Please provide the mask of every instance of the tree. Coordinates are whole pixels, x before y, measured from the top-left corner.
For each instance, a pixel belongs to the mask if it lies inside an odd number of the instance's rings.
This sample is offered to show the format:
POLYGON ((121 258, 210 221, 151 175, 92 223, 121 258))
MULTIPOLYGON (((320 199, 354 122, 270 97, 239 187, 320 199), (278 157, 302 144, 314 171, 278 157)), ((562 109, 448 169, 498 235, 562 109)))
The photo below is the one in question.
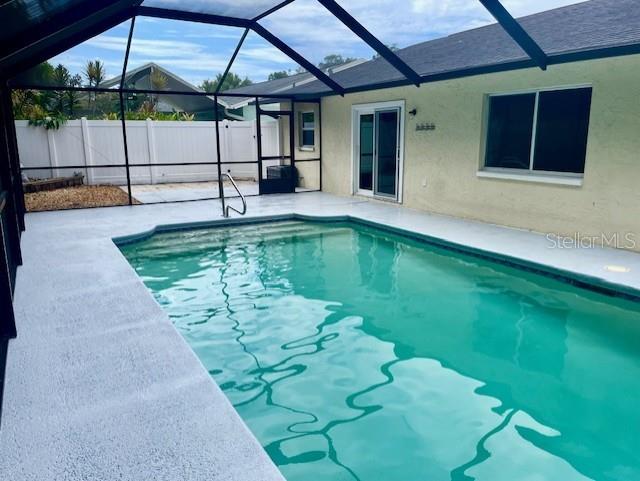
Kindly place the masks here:
MULTIPOLYGON (((399 50, 399 49, 396 44, 392 44, 390 45, 385 45, 393 52, 395 52, 399 50)), ((374 60, 381 57, 377 53, 373 55, 372 59, 374 60)))
MULTIPOLYGON (((79 92, 74 90, 69 90, 65 92, 65 104, 66 112, 69 116, 73 116, 75 108, 77 107, 80 102, 79 97, 79 92)), ((70 77, 68 84, 68 86, 73 87, 80 87, 82 84, 82 77, 78 74, 77 74, 70 77)))
POLYGON ((42 93, 35 90, 12 90, 11 95, 12 95, 13 111, 15 120, 26 120, 45 115, 45 102, 42 93))
MULTIPOLYGON (((55 86, 64 87, 70 86, 72 77, 68 69, 63 64, 59 64, 54 68, 52 81, 55 86)), ((65 91, 55 91, 53 94, 51 109, 52 110, 61 114, 65 112, 65 106, 67 102, 67 96, 65 91)))
POLYGON ((345 64, 357 59, 349 57, 344 58, 339 54, 331 54, 324 57, 323 61, 318 64, 319 69, 325 69, 345 64))
POLYGON ((86 65, 84 70, 84 74, 87 79, 89 88, 90 87, 98 88, 105 79, 106 73, 104 63, 99 60, 93 61, 88 61, 86 65))
MULTIPOLYGON (((160 71, 152 68, 149 79, 152 90, 157 90, 161 91, 166 89, 168 85, 168 78, 160 71)), ((151 100, 153 109, 157 107, 159 100, 159 95, 152 95, 151 100)))
POLYGON ((35 85, 47 85, 59 87, 60 90, 51 91, 25 90, 12 92, 14 114, 16 119, 28 119, 34 122, 51 117, 56 118, 58 122, 63 122, 66 116, 73 116, 80 102, 80 93, 75 90, 66 90, 66 88, 76 88, 82 86, 82 76, 78 74, 72 75, 64 65, 58 64, 55 68, 47 61, 22 74, 20 78, 23 82, 35 85))
MULTIPOLYGON (((40 116, 46 115, 48 109, 48 105, 53 96, 53 92, 48 91, 28 90, 12 90, 12 97, 14 114, 15 120, 26 120, 40 116)), ((44 62, 16 76, 16 82, 27 85, 32 85, 36 86, 41 85, 48 86, 53 85, 54 67, 48 62, 44 62)))
POLYGON ((270 73, 268 77, 268 81, 270 81, 278 79, 285 78, 289 77, 289 73, 290 72, 282 70, 284 71, 278 71, 270 73))
POLYGON ((152 69, 150 76, 150 85, 153 90, 165 90, 168 85, 168 79, 160 70, 152 69))
POLYGON ((217 83, 214 79, 213 81, 209 79, 208 79, 203 81, 199 88, 205 92, 210 93, 214 93, 216 89, 217 83))
MULTIPOLYGON (((88 61, 85 67, 84 72, 89 87, 98 88, 105 78, 106 74, 104 64, 99 59, 94 61, 88 61)), ((92 110, 94 115, 96 110, 96 99, 97 95, 94 91, 89 94, 89 102, 92 106, 92 110)))
MULTIPOLYGON (((253 83, 248 77, 242 78, 238 75, 232 72, 229 72, 220 89, 221 92, 227 90, 250 85, 253 83)), ((217 74, 214 80, 205 79, 199 87, 206 92, 211 93, 215 92, 222 78, 223 74, 217 74)))
POLYGON ((15 79, 17 83, 29 85, 52 85, 52 81, 54 73, 54 67, 48 62, 44 62, 22 73, 17 75, 15 79))

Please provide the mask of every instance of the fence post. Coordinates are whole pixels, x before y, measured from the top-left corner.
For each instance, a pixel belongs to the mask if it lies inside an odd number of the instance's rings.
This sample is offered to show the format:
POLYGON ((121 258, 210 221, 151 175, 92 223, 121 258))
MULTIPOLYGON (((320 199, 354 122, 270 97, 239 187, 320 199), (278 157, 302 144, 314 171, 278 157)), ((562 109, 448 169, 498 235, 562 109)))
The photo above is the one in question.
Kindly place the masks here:
POLYGON ((155 142, 154 125, 151 119, 147 118, 145 122, 146 122, 146 129, 147 135, 148 149, 150 168, 150 184, 156 184, 156 168, 157 158, 155 142))
POLYGON ((282 156, 284 155, 283 144, 282 146, 283 142, 282 131, 283 133, 282 124, 282 119, 280 118, 275 123, 275 137, 277 141, 277 154, 278 156, 282 156))
MULTIPOLYGON (((90 166, 93 164, 92 157, 92 153, 90 141, 89 125, 86 117, 81 117, 81 125, 82 137, 84 156, 84 162, 86 166, 90 166)), ((86 171, 87 183, 89 185, 93 185, 94 181, 93 169, 88 167, 84 170, 86 171)))
MULTIPOLYGON (((224 133, 222 139, 224 146, 224 160, 219 158, 219 161, 223 161, 228 162, 232 161, 231 148, 231 143, 229 139, 230 135, 230 130, 231 128, 228 120, 223 120, 222 124, 224 133)), ((229 170, 229 166, 226 167, 226 169, 229 170)))
POLYGON ((57 155, 55 142, 54 133, 53 129, 46 130, 49 150, 49 161, 51 169, 51 176, 55 177, 59 176, 59 172, 56 168, 58 164, 57 159, 57 155))
POLYGON ((257 153, 257 134, 256 123, 254 122, 253 121, 251 129, 251 133, 253 140, 251 144, 252 148, 252 159, 256 159, 258 154, 257 153))

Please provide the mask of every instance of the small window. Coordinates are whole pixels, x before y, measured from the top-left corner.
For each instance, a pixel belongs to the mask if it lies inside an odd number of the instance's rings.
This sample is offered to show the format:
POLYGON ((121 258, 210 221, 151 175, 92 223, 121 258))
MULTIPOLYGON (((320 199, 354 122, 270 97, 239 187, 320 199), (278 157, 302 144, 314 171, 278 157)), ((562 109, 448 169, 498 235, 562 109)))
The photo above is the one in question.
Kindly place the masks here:
POLYGON ((491 96, 489 103, 489 119, 486 144, 485 167, 536 172, 552 172, 568 174, 584 174, 592 88, 578 88, 522 94, 491 96))
POLYGON ((315 145, 315 116, 314 112, 305 112, 301 114, 300 144, 301 148, 313 148, 315 145))

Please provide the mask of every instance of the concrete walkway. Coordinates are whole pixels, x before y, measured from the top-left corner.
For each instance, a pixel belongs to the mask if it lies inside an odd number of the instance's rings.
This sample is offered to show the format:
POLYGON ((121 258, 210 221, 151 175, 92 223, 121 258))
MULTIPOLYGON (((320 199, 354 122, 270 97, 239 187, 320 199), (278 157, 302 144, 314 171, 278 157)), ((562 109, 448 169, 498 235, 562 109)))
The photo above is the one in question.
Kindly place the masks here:
MULTIPOLYGON (((0 480, 34 480, 158 481, 207 480, 260 481, 282 480, 280 474, 114 244, 112 237, 136 234, 159 225, 220 220, 220 201, 199 202, 29 214, 23 242, 25 264, 19 269, 15 303, 19 337, 9 343, 4 404, 0 434, 0 480)), ((543 266, 558 272, 574 272, 586 281, 640 292, 640 254, 601 248, 585 250, 552 249, 543 235, 413 211, 389 204, 317 193, 249 197, 249 217, 294 213, 317 216, 351 216, 396 227, 543 266), (623 267, 625 272, 606 270, 611 265, 623 267)))
MULTIPOLYGON (((217 181, 209 182, 174 183, 145 185, 132 185, 132 193, 133 197, 143 204, 165 202, 190 201, 196 200, 218 198, 219 194, 219 189, 217 181)), ((238 180, 237 183, 239 188, 243 195, 248 196, 259 195, 258 182, 238 180)), ((224 189, 225 197, 236 197, 237 193, 231 184, 228 181, 224 183, 224 189)), ((127 192, 127 186, 121 186, 122 191, 127 192)))

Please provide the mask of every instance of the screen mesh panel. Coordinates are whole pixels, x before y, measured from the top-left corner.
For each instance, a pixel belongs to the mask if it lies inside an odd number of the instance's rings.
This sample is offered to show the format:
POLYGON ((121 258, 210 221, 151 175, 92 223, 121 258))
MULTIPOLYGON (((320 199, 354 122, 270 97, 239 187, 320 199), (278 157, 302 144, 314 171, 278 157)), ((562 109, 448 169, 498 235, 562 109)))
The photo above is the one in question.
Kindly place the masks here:
POLYGON ((2 29, 0 29, 0 39, 4 40, 9 39, 15 35, 24 31, 53 16, 57 15, 86 2, 86 0, 53 0, 45 2, 39 1, 35 1, 13 0, 0 5, 0 19, 2 19, 2 29))
MULTIPOLYGON (((191 92, 202 90, 213 93, 233 54, 244 32, 244 29, 184 21, 139 17, 136 21, 128 65, 126 83, 128 88, 148 89, 172 92, 191 92)), ((209 108, 207 98, 183 98, 175 107, 179 110, 195 113, 209 108)), ((250 70, 246 69, 239 71, 233 67, 231 72, 241 80, 250 79, 250 70)))
POLYGON ((313 64, 322 68, 334 68, 349 61, 374 58, 375 53, 369 46, 350 30, 338 19, 315 0, 297 0, 259 21, 262 25, 313 64))
POLYGON ((145 0, 142 5, 146 7, 152 7, 170 9, 195 13, 200 13, 225 16, 248 19, 253 18, 279 4, 283 0, 192 0, 188 2, 180 0, 145 0))

